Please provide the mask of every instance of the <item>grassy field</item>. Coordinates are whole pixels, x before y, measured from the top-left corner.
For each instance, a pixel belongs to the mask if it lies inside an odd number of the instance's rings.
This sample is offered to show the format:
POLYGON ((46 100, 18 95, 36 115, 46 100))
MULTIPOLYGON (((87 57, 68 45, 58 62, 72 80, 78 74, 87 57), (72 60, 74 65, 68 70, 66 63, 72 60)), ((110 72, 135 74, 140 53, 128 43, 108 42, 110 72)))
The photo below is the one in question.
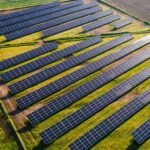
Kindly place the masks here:
POLYGON ((0 0, 0 10, 8 9, 21 8, 31 6, 38 5, 51 2, 55 0, 24 0, 26 1, 22 0, 0 0))
POLYGON ((11 135, 10 130, 8 126, 6 121, 8 120, 4 117, 4 116, 0 107, 0 150, 10 150, 15 149, 13 150, 18 150, 18 147, 16 142, 15 141, 14 137, 11 135))
MULTIPOLYGON (((146 67, 150 66, 150 60, 144 62, 128 72, 113 80, 101 88, 97 90, 65 109, 53 116, 40 123, 35 127, 21 133, 18 132, 21 136, 28 150, 34 149, 35 150, 44 150, 42 149, 51 150, 68 150, 68 145, 79 137, 112 114, 114 112, 130 101, 139 94, 143 92, 149 88, 150 83, 150 79, 149 79, 125 95, 116 102, 110 105, 84 122, 80 125, 63 136, 50 145, 46 147, 40 143, 41 141, 39 134, 43 130, 59 121, 69 114, 77 110, 87 103, 98 97, 108 91, 115 86, 131 77, 146 67)), ((133 35, 134 39, 111 50, 88 61, 56 76, 32 87, 14 96, 10 103, 12 103, 17 99, 56 80, 90 63, 100 59, 118 50, 126 45, 131 43, 136 40, 149 34, 149 27, 144 26, 140 21, 134 21, 136 22, 115 32, 115 33, 112 37, 110 32, 110 34, 106 34, 106 31, 110 31, 112 29, 112 25, 107 25, 101 28, 89 33, 85 34, 77 34, 83 31, 81 27, 76 28, 51 37, 44 40, 47 41, 55 40, 60 43, 58 48, 54 51, 58 51, 62 49, 75 44, 85 39, 89 36, 102 32, 103 33, 101 36, 103 41, 95 45, 85 49, 73 55, 76 56, 80 54, 120 36, 120 35, 116 33, 122 32, 129 32, 133 35), (148 31, 144 33, 141 31, 148 31), (136 32, 140 32, 137 34, 136 32)), ((149 108, 150 110, 150 105, 148 105, 138 113, 128 120, 110 134, 103 140, 93 147, 93 150, 137 150, 135 149, 144 150, 149 150, 150 144, 150 139, 140 147, 134 143, 130 134, 133 130, 145 121, 150 117, 149 108)), ((58 92, 44 99, 26 110, 15 116, 11 117, 12 120, 18 129, 24 127, 26 122, 26 114, 35 108, 43 105, 77 87, 99 75, 111 68, 124 61, 128 58, 132 57, 136 55, 138 51, 126 57, 98 71, 58 92)), ((40 33, 36 33, 7 43, 0 44, 1 61, 3 60, 31 50, 32 49, 39 47, 38 40, 40 33)), ((3 143, 4 135, 4 131, 0 129, 0 149, 7 150, 12 149, 16 150, 17 148, 15 141, 11 137, 5 144, 3 143)), ((53 63, 48 65, 38 70, 40 71, 64 61, 69 58, 65 58, 53 63)), ((8 83, 7 85, 14 83, 23 79, 33 74, 33 72, 18 78, 8 83)), ((9 69, 3 71, 2 73, 30 62, 28 61, 16 66, 9 69)), ((31 60, 32 61, 48 55, 54 53, 50 52, 31 60)), ((145 49, 150 47, 150 44, 139 50, 139 52, 145 49)), ((122 18, 128 17, 121 13, 122 18)), ((108 7, 106 6, 102 5, 104 9, 108 7)), ((8 105, 6 102, 5 104, 6 108, 8 105)), ((32 0, 30 4, 33 2, 32 0)))

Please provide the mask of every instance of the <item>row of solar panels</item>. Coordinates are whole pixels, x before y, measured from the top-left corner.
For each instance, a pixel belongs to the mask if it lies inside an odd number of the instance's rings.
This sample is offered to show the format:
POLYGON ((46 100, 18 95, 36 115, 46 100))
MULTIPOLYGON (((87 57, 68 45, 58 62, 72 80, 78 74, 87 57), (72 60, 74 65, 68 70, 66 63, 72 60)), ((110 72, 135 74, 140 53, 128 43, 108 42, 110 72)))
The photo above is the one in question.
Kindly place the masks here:
POLYGON ((23 10, 8 14, 4 15, 0 15, 0 21, 1 21, 14 18, 20 16, 29 14, 35 12, 45 9, 47 9, 58 6, 61 4, 58 2, 54 2, 52 3, 51 3, 43 5, 32 7, 28 9, 23 10))
MULTIPOLYGON (((121 37, 111 41, 102 45, 101 46, 82 54, 77 57, 73 57, 72 59, 67 60, 62 63, 50 68, 46 69, 46 70, 34 75, 23 80, 15 83, 9 86, 10 91, 12 94, 16 94, 28 88, 45 80, 61 72, 63 72, 64 68, 63 65, 65 65, 65 69, 68 69, 72 66, 72 67, 81 63, 81 61, 77 62, 74 61, 74 59, 79 58, 86 60, 85 54, 87 55, 93 52, 98 51, 97 53, 93 53, 93 57, 101 53, 109 50, 133 38, 128 34, 121 37), (67 63, 73 62, 69 65, 69 67, 67 68, 67 63), (56 70, 54 69, 58 70, 60 71, 54 71, 56 70), (61 69, 58 68, 61 67, 61 69)), ((29 63, 18 68, 5 73, 1 75, 1 76, 6 83, 12 79, 14 79, 19 76, 21 76, 16 72, 21 72, 21 70, 27 70, 31 65, 29 72, 30 72, 50 63, 55 61, 86 48, 95 44, 101 41, 101 39, 100 38, 96 36, 88 39, 82 42, 72 46, 60 51, 54 53, 50 55, 37 60, 29 63), (25 69, 20 69, 20 68, 24 68, 25 69)), ((112 62, 134 51, 139 48, 144 46, 149 43, 150 43, 149 36, 146 37, 148 38, 143 38, 139 40, 138 40, 134 43, 127 46, 123 48, 124 54, 121 50, 122 55, 118 56, 119 52, 118 52, 106 57, 110 60, 103 64, 107 65, 112 62)), ((88 75, 101 68, 101 62, 99 66, 98 63, 99 62, 88 65, 94 68, 89 70, 91 71, 87 73, 83 76, 78 76, 78 79, 74 78, 74 82, 88 75)), ((4 61, 2 64, 10 64, 16 60, 17 63, 20 60, 25 60, 19 54, 18 58, 14 57, 16 59, 8 59, 8 61, 4 61)), ((22 75, 26 73, 22 71, 22 75)), ((73 80, 70 80, 71 83, 73 83, 73 80)), ((66 86, 70 84, 66 82, 64 83, 68 84, 66 86)), ((74 75, 79 73, 77 72, 78 73, 74 73, 74 75)), ((61 83, 61 82, 59 84, 63 85, 61 83)), ((83 72, 85 73, 84 69, 83 72)))
MULTIPOLYGON (((126 72, 130 69, 131 69, 150 58, 150 51, 146 50, 142 53, 141 53, 133 58, 127 61, 130 61, 128 62, 122 63, 122 64, 108 71, 97 77, 78 87, 64 95, 50 102, 43 107, 36 111, 28 115, 28 119, 29 119, 32 125, 34 125, 51 116, 63 109, 74 103, 80 99, 86 96, 97 89, 101 87, 115 78, 126 72), (144 55, 142 56, 139 55, 144 55)), ((45 89, 42 93, 41 90, 39 93, 33 94, 35 92, 31 93, 34 95, 31 95, 27 102, 25 98, 23 102, 22 100, 22 108, 24 108, 26 106, 31 104, 31 101, 33 97, 35 100, 38 99, 37 94, 41 95, 45 94, 46 95, 49 91, 49 90, 53 91, 49 88, 45 89)), ((124 90, 128 90, 128 88, 124 89, 122 89, 120 86, 120 93, 117 94, 119 95, 124 92, 126 92, 124 90)), ((109 104, 111 102, 107 100, 107 103, 105 100, 105 104, 109 104)), ((113 100, 113 95, 110 95, 112 99, 110 100, 113 100)), ((133 85, 138 83, 139 82, 134 82, 133 85)), ((131 86, 129 86, 129 89, 133 87, 131 86)), ((114 96, 116 95, 115 93, 114 96)), ((107 98, 109 97, 108 95, 107 98)))
POLYGON ((58 44, 54 42, 49 43, 51 44, 47 44, 38 48, 32 50, 28 52, 18 55, 14 57, 12 57, 8 59, 1 61, 0 70, 1 71, 9 68, 24 62, 37 57, 48 52, 55 50, 58 46, 58 44))
MULTIPOLYGON (((150 67, 146 69, 122 83, 117 86, 100 97, 87 104, 82 108, 76 112, 68 116, 64 119, 55 125, 40 133, 40 135, 45 144, 51 143, 53 141, 81 123, 102 109, 111 103, 115 101, 120 97, 141 83, 150 77, 150 67)), ((97 142, 103 138, 110 132, 127 119, 145 106, 150 102, 150 91, 147 92, 143 94, 146 96, 144 98, 143 95, 141 101, 139 98, 130 103, 117 112, 100 124, 86 134, 70 145, 71 150, 72 149, 82 149, 84 144, 84 149, 88 149, 94 145, 97 142), (93 141, 93 137, 89 136, 92 132, 92 135, 96 135, 93 141), (84 142, 85 140, 86 138, 86 142, 84 142)), ((70 95, 70 100, 76 98, 77 95, 78 97, 78 93, 81 93, 83 97, 84 96, 82 92, 86 91, 88 92, 94 88, 95 87, 104 85, 102 84, 109 82, 106 80, 111 80, 116 77, 129 70, 140 63, 150 58, 150 51, 148 50, 147 50, 142 52, 134 57, 129 59, 118 66, 103 74, 94 81, 93 84, 88 85, 80 90, 75 92, 76 95, 70 95)), ((39 118, 41 122, 41 117, 44 113, 46 118, 49 116, 49 112, 52 112, 52 107, 54 111, 54 109, 59 108, 60 110, 61 105, 63 105, 69 102, 67 98, 68 98, 68 94, 63 101, 63 99, 57 103, 53 103, 53 105, 44 108, 43 112, 43 108, 28 115, 28 119, 29 119, 31 123, 33 118, 37 120, 39 118)))
POLYGON ((111 10, 108 10, 94 14, 91 15, 90 13, 89 15, 82 18, 68 23, 63 25, 59 25, 55 27, 42 31, 42 38, 44 38, 57 34, 61 32, 66 31, 79 26, 83 25, 88 23, 99 19, 103 17, 105 17, 112 14, 113 12, 111 10))
POLYGON ((24 28, 20 30, 8 33, 3 36, 5 36, 7 41, 13 40, 30 34, 43 30, 48 29, 46 28, 50 28, 56 31, 55 35, 56 34, 63 31, 68 30, 81 25, 89 22, 100 18, 106 16, 104 13, 106 12, 97 13, 99 14, 93 14, 102 10, 101 9, 101 8, 97 6, 86 10, 82 10, 76 13, 68 15, 69 16, 65 16, 62 18, 58 18, 51 20, 48 21, 41 24, 39 24, 25 28, 24 28), (77 22, 76 26, 72 25, 71 27, 70 24, 73 23, 76 22, 77 22), (62 29, 58 32, 57 27, 58 29, 61 25, 62 29), (71 21, 73 22, 71 22, 68 23, 66 22, 71 21), (82 21, 82 23, 78 23, 81 21, 82 21), (75 19, 79 19, 77 20, 75 19), (87 16, 88 15, 90 16, 87 16), (68 24, 65 24, 66 23, 68 24))
MULTIPOLYGON (((109 104, 115 101, 120 97, 141 83, 150 77, 150 67, 149 67, 138 74, 130 78, 126 81, 120 84, 119 85, 97 99, 86 105, 84 107, 70 115, 57 124, 46 130, 40 134, 44 142, 47 144, 51 142, 67 132, 71 129, 75 127, 86 119, 87 119, 94 114, 105 107, 109 104)), ((97 137, 95 137, 97 141, 103 138, 110 132, 123 122, 134 114, 141 109, 150 102, 150 91, 148 91, 141 96, 142 99, 137 98, 137 99, 131 102, 118 111, 110 117, 108 119, 110 120, 104 121, 106 122, 99 125, 99 126, 102 131, 97 133, 102 133, 97 137)), ((143 58, 143 56, 142 52, 140 54, 133 58, 122 64, 122 68, 120 68, 116 71, 118 71, 122 70, 125 66, 130 66, 127 64, 133 64, 139 57, 143 58)), ((93 145, 86 144, 84 143, 80 143, 81 141, 83 142, 84 140, 81 140, 78 144, 74 143, 76 144, 71 145, 71 148, 73 145, 73 150, 76 145, 80 146, 77 148, 81 149, 80 145, 81 146, 85 145, 87 149, 93 145)), ((43 113, 42 111, 39 111, 39 113, 33 117, 40 117, 43 113)), ((48 113, 48 109, 45 109, 45 113, 48 113)), ((144 55, 148 55, 146 51, 144 55)), ((114 72, 108 72, 112 74, 114 72)), ((58 106, 60 105, 58 102, 58 106)), ((86 143, 88 143, 87 140, 86 143)), ((89 140, 92 141, 94 140, 89 140)), ((90 143, 93 144, 95 143, 90 143)))
MULTIPOLYGON (((84 48, 88 48, 86 47, 91 46, 101 41, 99 37, 95 37, 94 40, 92 37, 90 44, 88 43, 90 40, 84 42, 83 44, 84 46, 78 49, 73 49, 73 50, 68 52, 68 50, 66 49, 64 50, 42 58, 29 63, 15 69, 9 71, 5 73, 1 74, 1 78, 2 77, 4 82, 7 82, 23 75, 30 72, 40 68, 62 58, 62 57, 66 57, 67 55, 72 54, 75 52, 77 52, 83 49, 84 48), (87 43, 89 44, 84 44, 87 43), (67 54, 66 52, 67 50, 67 54)), ((97 56, 97 55, 106 51, 127 41, 131 39, 132 39, 131 35, 127 34, 111 42, 106 43, 100 47, 97 48, 80 55, 78 57, 74 57, 68 60, 67 60, 61 64, 58 64, 58 66, 62 65, 61 69, 63 69, 64 64, 67 68, 67 64, 69 64, 68 69, 72 66, 69 65, 75 66, 77 62, 75 61, 77 58, 82 59, 82 63, 83 62, 93 57, 97 56), (93 52, 93 54, 89 55, 89 54, 93 52)), ((56 64, 56 66, 53 67, 57 69, 55 70, 59 70, 59 69, 56 64)), ((82 45, 82 44, 83 43, 79 44, 82 45)), ((79 63, 80 65, 80 60, 79 63)), ((72 50, 72 47, 71 48, 72 50)))
MULTIPOLYGON (((142 52, 134 57, 129 59, 118 66, 106 72, 98 77, 79 87, 75 89, 69 93, 54 101, 48 104, 42 108, 28 115, 28 120, 32 123, 30 124, 34 125, 47 118, 64 108, 66 107, 77 100, 85 96, 96 89, 102 86, 113 79, 122 74, 146 60, 150 58, 150 51, 148 50, 147 50, 142 52)), ((67 132, 79 124, 87 119, 91 116, 99 111, 111 103, 115 101, 120 97, 150 77, 150 68, 145 69, 145 70, 117 86, 99 98, 84 106, 83 111, 80 111, 80 110, 75 113, 71 114, 72 116, 67 117, 63 122, 57 124, 53 127, 46 130, 40 134, 44 142, 47 144, 51 142, 67 132), (82 115, 77 114, 81 112, 82 115), (67 124, 69 120, 71 123, 67 124), (101 103, 98 102, 100 101, 101 103)), ((95 68, 99 64, 103 65, 102 66, 102 67, 113 61, 114 57, 117 60, 137 49, 138 49, 149 43, 149 36, 146 37, 141 39, 137 41, 132 44, 127 46, 120 51, 109 55, 100 60, 99 63, 95 62, 95 68), (109 60, 111 62, 106 62, 109 60)), ((132 39, 133 38, 129 35, 125 35, 118 39, 123 41, 121 43, 125 42, 124 40, 127 40, 132 39)), ((74 143, 69 146, 73 149, 78 145, 79 150, 84 143, 80 143, 80 142, 76 144, 76 140, 74 143)), ((89 142, 91 143, 85 146, 87 149, 93 145, 94 143, 89 142)), ((105 125, 105 130, 109 133, 113 128, 108 129, 105 125)), ((92 64, 91 67, 86 68, 83 73, 91 69, 92 69, 92 64)), ((98 37, 93 37, 93 40, 97 39, 100 40, 98 37)), ((101 49, 105 48, 106 45, 105 43, 103 47, 102 45, 101 49)), ((114 44, 119 40, 113 40, 114 44)), ((107 45, 113 45, 112 41, 107 45)), ((100 140, 100 138, 96 137, 96 141, 100 140)), ((144 104, 146 105, 149 101, 147 100, 144 104)), ((140 105, 138 111, 141 107, 145 107, 142 105, 140 105)), ((58 85, 60 86, 62 84, 57 83, 53 85, 59 84, 58 85)), ((67 77, 64 83, 66 82, 68 78, 67 77)), ((39 91, 38 95, 42 94, 39 91)), ((73 76, 73 78, 74 78, 78 76, 73 76)), ((47 93, 47 90, 43 91, 47 93)), ((81 72, 80 71, 78 75, 81 73, 81 72)))
MULTIPOLYGON (((95 20, 105 17, 112 14, 112 10, 108 10, 100 13, 98 14, 92 14, 98 12, 102 10, 103 9, 98 6, 98 3, 93 2, 91 3, 82 5, 84 1, 76 1, 78 2, 74 2, 49 9, 45 9, 41 11, 33 13, 29 13, 29 14, 18 17, 12 18, 1 22, 2 27, 0 31, 0 35, 4 35, 5 39, 4 40, 8 41, 16 39, 36 32, 47 29, 48 28, 52 28, 45 31, 43 31, 43 38, 62 32, 90 22, 95 21, 93 23, 82 28, 85 32, 89 31, 107 24, 117 20, 120 19, 120 16, 116 15, 111 16, 99 21, 96 21, 95 20), (75 21, 72 21, 76 19, 79 19, 75 21), (86 17, 85 18, 86 15, 90 15, 86 17), (71 21, 73 22, 68 22, 71 21)), ((123 19, 123 23, 117 23, 123 26, 129 24, 127 19, 125 22, 123 19)))
MULTIPOLYGON (((31 16, 33 19, 29 18, 29 16, 24 16, 24 18, 21 16, 20 18, 18 17, 14 19, 14 21, 13 20, 9 21, 8 22, 8 23, 12 23, 12 25, 6 26, 5 26, 2 28, 0 33, 1 35, 4 34, 18 30, 23 29, 23 28, 38 24, 44 22, 57 18, 59 18, 59 17, 67 15, 71 13, 75 13, 75 12, 90 8, 95 7, 93 6, 97 6, 97 3, 91 3, 86 5, 82 5, 78 7, 76 7, 82 3, 70 3, 72 4, 67 4, 63 6, 62 7, 61 5, 62 9, 67 9, 65 10, 51 13, 52 9, 44 10, 41 12, 40 10, 37 14, 37 12, 33 15, 32 13, 31 16), (22 20, 26 17, 27 21, 25 20, 26 21, 22 20), (17 22, 18 19, 18 22, 20 21, 20 23, 19 23, 15 23, 17 22), (39 13, 42 16, 38 16, 39 13), (37 16, 38 18, 35 17, 37 16), (15 20, 16 22, 14 22, 15 20)), ((6 25, 6 23, 4 24, 3 22, 3 25, 6 25)))
MULTIPOLYGON (((134 131, 133 130, 132 135, 137 142, 137 143, 141 144, 147 140, 149 137, 150 139, 150 119, 147 120, 147 121, 134 131)), ((150 92, 148 96, 147 94, 148 99, 149 101, 150 97, 149 95, 150 95, 150 92)))
MULTIPOLYGON (((25 96, 18 100, 17 101, 19 104, 20 108, 24 108, 28 106, 29 105, 28 101, 30 101, 30 105, 37 101, 38 101, 49 95, 50 95, 67 86, 91 74, 101 68, 115 61, 140 48, 144 46, 150 42, 149 36, 146 37, 141 39, 123 48, 122 51, 117 52, 113 54, 111 54, 101 60, 100 60, 85 67, 57 81, 38 90, 25 96), (35 95, 39 95, 38 93, 43 91, 49 91, 46 95, 46 93, 41 94, 40 97, 34 97, 35 95), (29 99, 34 95, 32 99, 32 101, 29 99), (20 103, 25 103, 26 101, 26 104, 22 104, 20 103), (47 90, 50 88, 52 90, 47 90)), ((133 38, 128 34, 121 37, 111 41, 96 48, 71 59, 65 61, 53 67, 47 69, 23 80, 13 84, 9 86, 10 91, 12 94, 16 94, 30 87, 56 75, 71 67, 73 67, 83 62, 83 60, 85 61, 90 58, 94 57, 119 45, 133 38)), ((62 58, 60 54, 65 54, 64 56, 68 55, 67 51, 68 51, 70 55, 72 53, 87 47, 96 43, 100 41, 100 37, 92 37, 82 42, 56 53, 57 55, 54 52, 52 55, 46 56, 47 60, 51 60, 57 56, 59 56, 59 58, 62 58)), ((44 64, 46 58, 42 58, 42 63, 37 60, 34 62, 38 61, 37 65, 33 64, 32 62, 30 63, 32 67, 31 69, 34 68, 40 64, 44 64)), ((2 75, 3 80, 5 76, 8 78, 8 75, 4 73, 2 75)), ((10 70, 10 77, 14 76, 13 75, 10 70)), ((23 70, 28 70, 23 66, 22 66, 23 70)), ((18 74, 14 71, 14 75, 18 74)), ((49 62, 45 63, 48 64, 49 62)), ((20 71, 17 72, 21 72, 21 69, 20 71)), ((12 70, 13 71, 17 69, 12 70)))
MULTIPOLYGON (((148 104, 150 103, 150 90, 147 90, 142 94, 137 97, 133 100, 124 106, 119 110, 103 121, 86 133, 78 139, 72 143, 69 146, 71 150, 78 150, 82 149, 83 150, 87 150, 94 146, 94 144, 95 144, 101 140, 108 134, 128 119, 138 112, 144 107, 148 104)), ((144 125, 133 132, 132 135, 133 135, 135 139, 139 144, 144 142, 145 141, 149 138, 150 138, 150 120, 148 120, 144 125)), ((40 134, 43 140, 46 144, 50 142, 49 141, 53 135, 53 132, 48 129, 46 130, 40 134), (50 137, 48 136, 49 134, 50 136, 50 137), (50 138, 48 139, 45 138, 50 138)), ((67 124, 62 124, 61 121, 58 128, 61 130, 60 132, 62 131, 64 127, 67 124)), ((84 114, 82 111, 82 115, 84 114)), ((142 71, 141 74, 142 76, 142 71)), ((69 121, 68 124, 70 123, 69 121)))
POLYGON ((114 24, 114 28, 117 29, 118 29, 127 25, 131 24, 133 21, 133 19, 131 18, 126 18, 126 19, 119 21, 115 23, 114 24))

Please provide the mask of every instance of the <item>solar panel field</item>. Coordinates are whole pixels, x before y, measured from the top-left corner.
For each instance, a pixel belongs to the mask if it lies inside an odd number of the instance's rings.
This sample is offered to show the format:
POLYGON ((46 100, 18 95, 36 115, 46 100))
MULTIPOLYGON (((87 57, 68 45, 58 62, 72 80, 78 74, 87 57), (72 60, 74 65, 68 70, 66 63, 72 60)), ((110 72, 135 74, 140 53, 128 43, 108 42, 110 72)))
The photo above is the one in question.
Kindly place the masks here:
MULTIPOLYGON (((66 1, 63 0, 58 2, 45 1, 40 5, 25 10, 6 14, 7 11, 0 13, 0 73, 0 150, 17 150, 21 149, 30 150, 85 150, 89 149, 96 150, 149 150, 150 146, 149 127, 140 132, 139 128, 150 119, 150 34, 150 27, 142 22, 116 9, 98 1, 88 0, 66 1), (141 145, 138 141, 142 141, 141 145), (45 4, 47 2, 51 3, 45 4)), ((21 7, 20 2, 16 3, 16 7, 21 7)), ((29 0, 26 6, 33 5, 29 0)), ((145 9, 143 5, 141 9, 145 9)))

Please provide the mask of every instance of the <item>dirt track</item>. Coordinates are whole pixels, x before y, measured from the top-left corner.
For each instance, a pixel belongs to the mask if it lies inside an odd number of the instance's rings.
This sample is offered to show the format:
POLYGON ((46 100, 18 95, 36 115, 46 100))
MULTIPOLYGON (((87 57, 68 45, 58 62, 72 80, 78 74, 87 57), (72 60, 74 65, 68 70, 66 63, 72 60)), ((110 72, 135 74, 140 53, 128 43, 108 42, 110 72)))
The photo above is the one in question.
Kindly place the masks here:
POLYGON ((134 16, 138 16, 137 17, 142 19, 148 22, 150 22, 150 0, 104 0, 109 3, 111 3, 109 4, 120 8, 134 15, 134 16))

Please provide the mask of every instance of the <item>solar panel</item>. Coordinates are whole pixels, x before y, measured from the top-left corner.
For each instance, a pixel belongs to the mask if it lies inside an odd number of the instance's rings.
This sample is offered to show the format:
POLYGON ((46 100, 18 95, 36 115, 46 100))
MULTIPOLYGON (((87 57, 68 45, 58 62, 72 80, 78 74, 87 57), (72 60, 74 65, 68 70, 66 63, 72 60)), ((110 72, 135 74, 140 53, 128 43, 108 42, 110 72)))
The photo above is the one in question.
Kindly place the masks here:
POLYGON ((49 28, 65 23, 73 20, 78 19, 91 14, 101 11, 101 9, 98 5, 97 7, 91 8, 92 9, 83 10, 79 12, 73 14, 58 18, 54 19, 44 23, 33 26, 16 31, 18 32, 13 32, 6 34, 5 33, 6 41, 8 41, 13 40, 24 36, 33 33, 49 28))
POLYGON ((111 10, 107 10, 105 11, 104 11, 100 13, 95 14, 87 16, 87 17, 82 18, 75 21, 73 21, 63 25, 59 25, 50 29, 48 29, 42 32, 43 34, 43 36, 41 37, 45 38, 49 36, 54 35, 67 30, 74 28, 79 26, 93 21, 98 19, 109 15, 113 13, 113 11, 111 10))
MULTIPOLYGON (((103 139, 106 135, 112 131, 122 123, 128 119, 140 110, 150 102, 150 90, 149 90, 144 93, 140 95, 132 101, 127 104, 124 106, 119 110, 103 121, 95 127, 93 128, 89 131, 74 142, 69 146, 71 150, 77 150, 85 148, 83 149, 85 150, 89 149, 92 147, 99 141, 103 139)), ((41 135, 42 138, 44 142, 48 143, 49 142, 48 135, 52 135, 50 134, 54 133, 49 131, 50 132, 46 131, 42 132, 41 135), (46 137, 46 133, 49 133, 47 136, 46 137)), ((144 130, 142 130, 139 132, 143 132, 142 134, 142 135, 145 134, 148 136, 150 136, 150 121, 149 119, 149 124, 147 127, 147 133, 143 131, 146 130, 146 128, 144 127, 143 127, 144 130)), ((63 127, 59 130, 63 130, 64 126, 66 125, 62 123, 60 125, 59 123, 59 128, 61 127, 63 127)), ((58 130, 57 128, 54 132, 56 135, 58 130)), ((80 113, 80 114, 84 114, 83 109, 80 113)), ((137 78, 137 80, 141 80, 139 79, 137 78)), ((69 124, 70 123, 66 124, 69 125, 69 124)), ((55 129, 54 126, 53 129, 55 129)), ((101 102, 100 100, 99 103, 101 102)), ((74 119, 76 118, 71 118, 74 119)), ((58 131, 60 132, 62 131, 58 131)))
MULTIPOLYGON (((150 119, 148 120, 138 128, 131 133, 135 141, 139 144, 141 144, 145 142, 150 136, 150 119)), ((146 103, 150 103, 150 91, 149 94, 147 97, 146 103)))
MULTIPOLYGON (((18 30, 34 25, 47 21, 58 18, 59 17, 60 17, 73 13, 78 12, 78 11, 94 7, 94 6, 99 5, 95 2, 88 4, 79 6, 77 7, 73 6, 75 7, 72 6, 73 8, 66 9, 68 8, 64 9, 66 10, 59 11, 55 13, 45 15, 37 18, 32 18, 34 19, 27 20, 17 23, 1 28, 0 33, 0 35, 12 32, 18 30)), ((35 16, 37 14, 36 12, 35 16)), ((40 11, 39 13, 41 13, 40 11)))
POLYGON ((41 55, 45 53, 49 52, 57 48, 58 47, 57 43, 53 42, 49 43, 51 44, 47 44, 38 48, 34 49, 30 51, 16 56, 5 60, 3 61, 1 61, 0 70, 3 70, 19 64, 26 61, 41 55))
MULTIPOLYGON (((32 113, 28 115, 28 118, 30 122, 33 126, 43 120, 53 115, 63 109, 67 107, 80 99, 86 96, 97 89, 101 87, 105 84, 109 82, 113 79, 124 73, 130 69, 131 69, 143 61, 148 60, 146 59, 150 58, 150 51, 146 50, 141 53, 133 58, 106 72, 92 80, 91 80, 84 84, 76 88, 68 93, 49 103, 43 107, 32 113)), ((125 93, 126 91, 127 90, 134 87, 138 82, 138 81, 129 86, 128 88, 127 84, 123 90, 123 87, 120 87, 120 93, 117 93, 119 94, 113 92, 113 95, 111 94, 112 92, 111 90, 106 96, 108 100, 106 102, 106 99, 104 105, 99 105, 102 107, 95 107, 91 113, 100 109, 111 103, 114 98, 119 97, 119 96, 121 93, 125 93), (110 98, 109 96, 110 94, 110 98)), ((96 102, 100 100, 96 100, 86 106, 91 108, 91 104, 92 105, 96 106, 96 102)), ((147 77, 143 76, 144 79, 148 77, 150 76, 146 74, 146 76, 147 77)), ((33 96, 29 98, 32 100, 33 96)), ((117 90, 116 87, 115 90, 117 90)), ((39 96, 41 94, 40 92, 39 96)), ((26 101, 23 102, 26 103, 26 101)), ((150 72, 150 67, 149 70, 150 72)))
MULTIPOLYGON (((32 86, 41 82, 53 76, 51 70, 47 69, 46 74, 45 71, 39 73, 27 78, 23 80, 13 84, 9 86, 10 91, 12 94, 16 94, 21 91, 32 86)), ((62 86, 59 86, 59 88, 63 88, 63 86, 67 86, 67 83, 69 82, 71 84, 71 82, 75 82, 75 81, 80 79, 93 72, 100 67, 105 66, 103 65, 109 64, 112 59, 111 60, 104 63, 98 62, 93 63, 93 65, 89 65, 83 69, 82 69, 79 70, 74 73, 70 74, 66 77, 65 76, 63 81, 61 78, 62 82, 57 82, 62 86), (84 70, 88 70, 88 68, 91 68, 88 72, 84 70), (65 84, 64 85, 64 80, 65 82, 65 84), (82 70, 83 70, 83 74, 82 71, 82 70), (67 80, 65 79, 67 78, 67 80), (71 80, 68 80, 69 79, 71 80)), ((117 45, 121 44, 117 42, 119 40, 117 39, 113 41, 112 41, 100 46, 99 48, 94 48, 101 50, 101 49, 105 51, 117 46, 117 45), (111 47, 107 46, 110 45, 111 45, 111 47)), ((128 40, 132 38, 132 37, 127 35, 129 37, 125 39, 128 40)), ((56 88, 55 90, 51 90, 54 92, 56 92, 56 88)), ((52 85, 50 85, 48 86, 52 88, 52 85)), ((50 91, 50 90, 48 91, 52 94, 50 91)), ((122 40, 121 42, 123 42, 122 40)))
MULTIPOLYGON (((56 52, 50 55, 39 59, 24 65, 20 67, 16 68, 1 75, 2 79, 3 77, 3 82, 7 82, 20 76, 35 70, 40 68, 48 64, 67 56, 72 54, 73 53, 81 50, 88 47, 101 41, 102 40, 98 37, 94 37, 96 38, 92 38, 86 41, 84 41, 78 44, 65 49, 62 51, 56 52), (88 44, 86 43, 89 42, 88 44)), ((55 71, 54 69, 60 69, 62 70, 63 68, 63 65, 68 65, 65 67, 69 67, 69 65, 75 65, 75 63, 79 63, 74 59, 78 58, 78 61, 80 58, 79 64, 82 61, 84 61, 84 53, 83 55, 76 57, 72 57, 71 59, 64 61, 64 62, 53 67, 52 66, 51 72, 53 69, 53 74, 55 71), (68 64, 71 62, 72 62, 72 64, 68 64), (62 67, 62 68, 58 68, 61 67, 62 67)), ((89 53, 91 52, 87 52, 85 55, 89 53)), ((88 60, 88 55, 85 59, 87 58, 88 60)))
POLYGON ((126 19, 125 19, 115 23, 114 24, 115 29, 118 29, 127 25, 131 24, 133 21, 133 19, 132 18, 128 18, 126 19))
MULTIPOLYGON (((72 67, 78 64, 80 64, 98 55, 103 53, 109 49, 111 49, 113 45, 115 47, 113 44, 113 42, 114 42, 116 45, 117 41, 116 39, 115 42, 113 41, 111 43, 107 44, 112 46, 108 46, 107 49, 103 47, 103 50, 101 46, 101 50, 99 47, 82 54, 76 57, 71 58, 71 59, 66 61, 66 62, 59 64, 54 67, 50 68, 46 70, 42 73, 41 74, 36 76, 36 79, 42 78, 44 81, 46 77, 43 78, 43 74, 44 76, 47 75, 49 77, 51 77, 64 71, 71 68, 72 67)), ((36 102, 52 94, 50 93, 49 89, 49 86, 47 86, 45 87, 40 89, 35 91, 34 92, 27 95, 17 100, 16 101, 18 105, 21 109, 23 109, 36 102), (31 97, 35 97, 31 99, 31 97), (40 95, 38 94, 41 93, 40 95), (46 91, 48 92, 45 92, 46 91)), ((31 84, 33 83, 33 80, 30 80, 31 84)), ((119 43, 121 42, 119 41, 118 41, 119 43)), ((53 91, 55 89, 54 87, 53 91)))
POLYGON ((35 6, 28 9, 26 9, 12 13, 6 14, 4 15, 0 15, 0 21, 6 20, 9 19, 23 15, 24 15, 38 11, 45 9, 50 9, 48 8, 54 9, 51 7, 55 7, 60 5, 60 2, 55 2, 51 3, 38 6, 35 6))
POLYGON ((82 4, 84 2, 80 1, 77 1, 79 2, 75 2, 64 5, 62 5, 58 7, 39 10, 34 13, 28 14, 21 16, 15 17, 17 18, 12 18, 8 20, 4 20, 0 22, 0 27, 3 27, 18 23, 24 21, 28 21, 28 20, 43 16, 47 14, 51 15, 49 14, 54 13, 61 10, 65 10, 65 9, 77 6, 82 4))
POLYGON ((98 21, 96 21, 84 26, 83 27, 84 32, 86 32, 90 31, 99 27, 101 27, 112 22, 117 20, 121 18, 120 17, 119 15, 114 15, 110 16, 98 21))

